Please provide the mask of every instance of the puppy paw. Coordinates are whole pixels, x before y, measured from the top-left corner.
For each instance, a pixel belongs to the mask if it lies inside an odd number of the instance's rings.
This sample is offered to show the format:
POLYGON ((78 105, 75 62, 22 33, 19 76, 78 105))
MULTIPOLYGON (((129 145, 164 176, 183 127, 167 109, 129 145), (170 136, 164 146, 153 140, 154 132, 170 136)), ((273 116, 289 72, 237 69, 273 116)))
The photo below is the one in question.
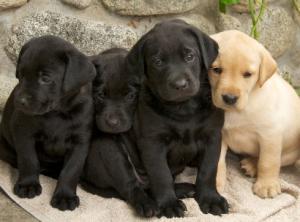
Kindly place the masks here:
POLYGON ((245 158, 240 162, 241 168, 244 172, 246 176, 253 177, 255 177, 257 173, 257 160, 253 158, 245 158))
POLYGON ((63 195, 54 195, 52 198, 51 202, 51 206, 54 208, 56 208, 62 211, 69 210, 73 210, 77 207, 79 206, 79 197, 76 195, 71 196, 63 195))
POLYGON ((196 194, 195 199, 199 206, 202 212, 205 214, 209 213, 215 215, 227 214, 228 213, 229 205, 226 199, 216 192, 205 192, 201 195, 197 195, 196 194))
POLYGON ((276 196, 281 193, 281 189, 280 184, 278 180, 266 180, 258 179, 254 185, 253 188, 253 192, 257 195, 262 198, 272 198, 276 196))
POLYGON ((152 217, 158 215, 159 211, 159 209, 155 201, 150 198, 141 188, 136 188, 133 193, 133 200, 130 201, 132 204, 138 215, 142 217, 152 217))
POLYGON ((14 187, 14 194, 21 198, 34 198, 36 196, 40 195, 42 191, 42 188, 39 182, 35 182, 24 184, 17 182, 14 187))
POLYGON ((165 204, 160 207, 160 215, 159 213, 158 217, 164 216, 168 218, 177 217, 184 217, 184 213, 187 209, 184 203, 180 200, 176 199, 176 200, 168 202, 169 203, 165 204))

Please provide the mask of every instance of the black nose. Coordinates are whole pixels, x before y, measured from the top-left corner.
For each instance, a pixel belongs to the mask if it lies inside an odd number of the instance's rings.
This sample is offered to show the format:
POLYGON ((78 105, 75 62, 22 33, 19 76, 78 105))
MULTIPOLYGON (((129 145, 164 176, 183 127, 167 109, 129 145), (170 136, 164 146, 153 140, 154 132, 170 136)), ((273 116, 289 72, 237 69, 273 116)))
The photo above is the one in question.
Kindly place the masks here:
POLYGON ((225 103, 229 105, 233 105, 237 102, 238 98, 237 96, 230 94, 226 94, 222 95, 222 97, 225 103))
POLYGON ((117 116, 113 115, 107 115, 106 120, 106 122, 109 126, 114 127, 118 126, 120 122, 119 118, 117 116))
POLYGON ((189 84, 188 80, 184 78, 180 79, 179 79, 175 81, 170 85, 177 90, 183 90, 187 88, 189 84))
POLYGON ((27 96, 20 96, 18 100, 19 104, 25 107, 28 107, 29 105, 29 97, 27 96))

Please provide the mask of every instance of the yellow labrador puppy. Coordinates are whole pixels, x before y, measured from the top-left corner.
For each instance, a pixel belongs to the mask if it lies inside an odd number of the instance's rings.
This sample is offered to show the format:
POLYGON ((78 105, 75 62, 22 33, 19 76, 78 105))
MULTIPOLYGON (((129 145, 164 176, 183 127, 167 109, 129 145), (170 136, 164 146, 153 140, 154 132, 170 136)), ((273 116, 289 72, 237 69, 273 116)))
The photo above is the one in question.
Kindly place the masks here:
POLYGON ((263 198, 273 197, 281 192, 279 177, 280 167, 296 163, 299 158, 300 150, 300 101, 295 91, 277 72, 277 66, 275 61, 270 54, 262 45, 252 38, 241 32, 240 31, 226 31, 210 36, 219 43, 219 56, 213 64, 209 74, 212 91, 213 102, 216 106, 225 110, 225 121, 223 131, 222 151, 219 163, 217 179, 217 185, 220 192, 223 190, 226 179, 226 169, 225 156, 228 148, 237 153, 244 154, 248 156, 241 161, 241 166, 245 171, 246 175, 253 176, 257 176, 253 189, 254 193, 263 198))

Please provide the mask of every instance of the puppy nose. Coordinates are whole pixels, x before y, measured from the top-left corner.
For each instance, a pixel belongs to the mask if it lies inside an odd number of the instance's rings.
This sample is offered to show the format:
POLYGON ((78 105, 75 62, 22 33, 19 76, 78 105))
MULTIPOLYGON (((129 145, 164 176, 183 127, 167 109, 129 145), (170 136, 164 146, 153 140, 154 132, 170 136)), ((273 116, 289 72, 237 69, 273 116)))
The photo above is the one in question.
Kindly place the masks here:
POLYGON ((106 123, 110 126, 115 127, 119 125, 120 121, 117 117, 117 116, 112 115, 108 115, 106 119, 106 123))
POLYGON ((183 78, 181 79, 177 79, 179 80, 174 81, 172 85, 173 87, 174 88, 178 90, 182 90, 187 88, 189 83, 187 79, 183 78))
POLYGON ((25 107, 27 107, 29 104, 29 97, 27 96, 21 96, 19 99, 19 104, 25 107))
POLYGON ((225 103, 229 105, 233 105, 237 102, 238 98, 237 96, 230 94, 226 94, 222 95, 222 97, 225 103))

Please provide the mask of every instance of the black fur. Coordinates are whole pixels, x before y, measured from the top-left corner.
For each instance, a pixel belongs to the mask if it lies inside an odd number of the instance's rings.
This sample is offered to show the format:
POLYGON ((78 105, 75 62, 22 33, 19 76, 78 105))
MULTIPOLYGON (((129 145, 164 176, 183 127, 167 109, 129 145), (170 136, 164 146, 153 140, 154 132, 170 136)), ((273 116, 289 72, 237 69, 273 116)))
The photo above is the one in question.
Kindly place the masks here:
POLYGON ((144 78, 133 128, 142 162, 147 172, 153 194, 162 214, 167 217, 184 217, 185 205, 176 196, 174 188, 174 177, 187 166, 198 167, 195 199, 204 213, 220 214, 228 212, 228 203, 216 190, 216 172, 221 146, 221 131, 224 120, 224 114, 222 110, 217 108, 212 104, 211 93, 208 77, 208 70, 211 64, 218 54, 218 46, 216 42, 194 27, 180 20, 172 20, 158 24, 138 41, 128 55, 128 63, 131 73, 138 74, 144 78))
POLYGON ((94 67, 87 57, 82 54, 69 43, 57 37, 51 36, 44 36, 31 40, 23 46, 18 59, 16 74, 19 82, 11 94, 6 104, 0 128, 1 138, 0 150, 1 158, 18 167, 19 175, 13 192, 21 198, 32 198, 40 194, 42 190, 39 180, 39 173, 44 172, 50 174, 59 172, 58 182, 51 201, 52 206, 61 210, 74 210, 79 204, 79 199, 76 193, 76 188, 88 151, 91 135, 93 116, 93 106, 91 94, 92 87, 91 83, 96 73, 94 67))

